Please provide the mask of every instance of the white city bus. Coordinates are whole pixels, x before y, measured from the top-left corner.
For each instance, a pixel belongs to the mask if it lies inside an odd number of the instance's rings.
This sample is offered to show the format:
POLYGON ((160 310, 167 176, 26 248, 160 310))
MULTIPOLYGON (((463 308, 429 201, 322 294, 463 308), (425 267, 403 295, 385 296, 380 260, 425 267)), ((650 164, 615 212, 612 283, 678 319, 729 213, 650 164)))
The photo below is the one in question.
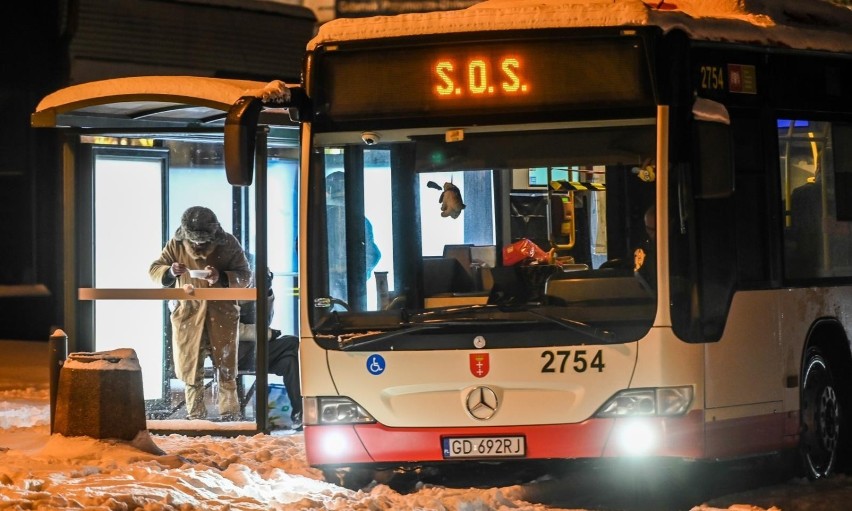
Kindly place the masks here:
POLYGON ((358 487, 380 472, 499 462, 521 467, 534 461, 643 457, 658 459, 720 460, 800 449, 811 478, 833 473, 847 443, 852 405, 852 95, 852 12, 823 2, 778 2, 774 11, 748 12, 735 1, 703 13, 699 2, 509 2, 493 0, 463 10, 328 22, 309 45, 299 112, 302 120, 301 196, 302 390, 305 400, 305 443, 309 463, 344 485, 358 487))

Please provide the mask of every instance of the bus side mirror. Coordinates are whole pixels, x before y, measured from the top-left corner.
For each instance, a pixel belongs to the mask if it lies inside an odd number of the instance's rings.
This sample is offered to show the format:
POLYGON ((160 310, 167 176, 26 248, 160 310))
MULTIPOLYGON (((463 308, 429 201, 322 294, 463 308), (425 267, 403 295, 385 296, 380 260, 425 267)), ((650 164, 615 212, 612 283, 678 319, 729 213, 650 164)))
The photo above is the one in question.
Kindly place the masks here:
POLYGON ((733 139, 727 109, 721 104, 706 99, 698 98, 693 109, 693 113, 695 120, 693 134, 695 142, 696 155, 695 162, 696 169, 695 190, 695 197, 702 199, 716 199, 730 197, 734 191, 733 139))
POLYGON ((241 97, 229 110, 226 118, 224 132, 224 149, 226 176, 229 183, 234 186, 248 186, 252 184, 256 133, 259 115, 263 105, 262 101, 255 97, 241 97))

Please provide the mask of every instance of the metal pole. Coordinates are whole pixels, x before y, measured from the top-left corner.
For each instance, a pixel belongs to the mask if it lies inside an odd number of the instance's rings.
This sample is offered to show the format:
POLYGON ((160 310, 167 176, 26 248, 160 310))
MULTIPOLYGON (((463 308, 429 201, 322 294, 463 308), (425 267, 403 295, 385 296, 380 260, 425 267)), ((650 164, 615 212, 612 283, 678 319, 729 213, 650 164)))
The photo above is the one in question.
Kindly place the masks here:
POLYGON ((259 127, 256 134, 255 175, 256 230, 255 237, 255 281, 257 294, 256 303, 256 407, 256 421, 259 431, 269 432, 268 415, 268 302, 267 290, 269 285, 267 274, 268 263, 267 224, 267 155, 268 127, 259 127))
POLYGON ((50 388, 50 432, 53 433, 58 388, 61 369, 68 354, 68 335, 61 329, 56 329, 49 339, 49 348, 50 388))

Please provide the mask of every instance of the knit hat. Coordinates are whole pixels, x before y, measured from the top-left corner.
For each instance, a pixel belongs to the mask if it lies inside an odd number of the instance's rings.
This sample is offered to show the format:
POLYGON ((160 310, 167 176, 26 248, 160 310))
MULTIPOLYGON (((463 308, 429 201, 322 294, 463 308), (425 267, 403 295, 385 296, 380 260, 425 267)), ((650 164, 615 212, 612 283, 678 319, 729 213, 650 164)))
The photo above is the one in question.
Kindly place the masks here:
POLYGON ((199 206, 195 206, 187 209, 183 214, 181 218, 181 225, 176 231, 174 237, 178 240, 186 240, 196 243, 205 243, 214 241, 223 231, 214 212, 206 207, 199 206))

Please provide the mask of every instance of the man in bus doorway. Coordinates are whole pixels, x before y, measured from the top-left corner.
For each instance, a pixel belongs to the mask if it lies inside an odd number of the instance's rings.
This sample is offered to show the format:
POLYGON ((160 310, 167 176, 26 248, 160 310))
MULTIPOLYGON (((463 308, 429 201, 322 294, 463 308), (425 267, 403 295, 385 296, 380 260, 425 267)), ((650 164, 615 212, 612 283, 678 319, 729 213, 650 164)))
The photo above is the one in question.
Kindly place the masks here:
MULTIPOLYGON (((204 361, 209 355, 216 371, 215 378, 218 384, 217 407, 222 421, 239 419, 240 407, 236 389, 239 307, 236 301, 214 300, 179 300, 171 313, 172 341, 176 376, 185 383, 187 419, 203 419, 208 416, 204 400, 204 361)), ((150 265, 149 274, 153 281, 165 287, 248 287, 251 282, 251 270, 244 251, 236 238, 222 229, 214 212, 206 207, 195 206, 189 208, 183 213, 180 226, 163 249, 159 258, 150 265), (192 273, 202 270, 203 276, 194 279, 192 273)))

